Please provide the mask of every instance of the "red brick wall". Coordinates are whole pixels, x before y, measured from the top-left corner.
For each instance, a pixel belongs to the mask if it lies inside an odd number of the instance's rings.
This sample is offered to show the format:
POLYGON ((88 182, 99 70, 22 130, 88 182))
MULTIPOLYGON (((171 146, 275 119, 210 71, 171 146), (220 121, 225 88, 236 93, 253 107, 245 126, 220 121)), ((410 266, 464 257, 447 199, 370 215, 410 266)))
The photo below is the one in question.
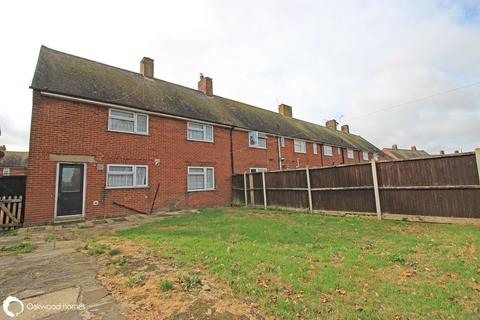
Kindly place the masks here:
POLYGON ((87 163, 86 195, 85 214, 86 218, 95 218, 105 215, 121 215, 134 212, 112 203, 115 201, 138 210, 146 211, 150 209, 158 184, 159 190, 154 208, 175 207, 200 207, 220 205, 229 205, 231 197, 230 129, 214 127, 215 143, 193 142, 186 139, 186 121, 153 116, 149 116, 149 135, 147 136, 107 131, 108 123, 108 108, 45 97, 34 91, 34 99, 32 116, 25 224, 45 223, 53 221, 54 217, 56 170, 57 162, 49 160, 49 154, 72 155, 83 155, 95 157, 96 163, 87 163), (149 166, 149 187, 134 189, 106 189, 106 164, 143 164, 149 166), (187 192, 187 166, 210 166, 215 168, 216 191, 187 192), (104 164, 104 171, 97 170, 96 164, 104 164), (154 166, 155 159, 160 159, 160 166, 154 166), (92 205, 94 200, 100 203, 96 206, 92 205))

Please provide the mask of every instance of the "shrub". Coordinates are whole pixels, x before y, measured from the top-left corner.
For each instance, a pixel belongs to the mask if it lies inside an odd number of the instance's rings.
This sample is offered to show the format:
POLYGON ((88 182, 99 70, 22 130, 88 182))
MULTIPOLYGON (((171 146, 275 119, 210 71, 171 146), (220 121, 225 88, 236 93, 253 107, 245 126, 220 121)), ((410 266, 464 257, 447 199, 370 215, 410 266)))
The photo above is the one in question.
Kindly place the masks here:
POLYGON ((111 256, 115 256, 121 253, 121 250, 117 248, 114 248, 112 249, 107 253, 111 256))
POLYGON ((169 280, 165 279, 166 280, 162 280, 159 285, 161 290, 164 292, 169 291, 173 289, 173 282, 169 280))

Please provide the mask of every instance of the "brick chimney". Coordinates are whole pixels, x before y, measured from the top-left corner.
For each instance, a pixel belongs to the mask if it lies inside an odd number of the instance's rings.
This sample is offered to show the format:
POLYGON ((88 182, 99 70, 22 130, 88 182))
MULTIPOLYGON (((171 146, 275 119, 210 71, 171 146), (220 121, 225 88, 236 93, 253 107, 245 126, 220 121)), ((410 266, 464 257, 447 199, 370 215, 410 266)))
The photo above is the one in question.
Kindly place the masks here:
POLYGON ((349 125, 342 125, 341 127, 341 131, 345 133, 349 134, 349 125))
POLYGON ((444 150, 440 150, 439 154, 441 155, 445 155, 445 154, 444 150))
POLYGON ((200 75, 200 79, 198 83, 198 90, 202 92, 206 95, 211 97, 212 95, 213 97, 213 86, 212 79, 209 77, 204 77, 204 76, 201 72, 200 75))
POLYGON ((284 116, 292 118, 292 107, 285 104, 280 104, 278 107, 278 112, 284 116))
POLYGON ((398 147, 395 143, 393 146, 392 144, 392 149, 397 150, 398 150, 398 147))
POLYGON ((326 127, 334 130, 337 130, 337 121, 334 119, 330 120, 329 119, 326 123, 326 127))
POLYGON ((454 153, 455 154, 459 154, 460 153, 459 150, 455 150, 454 153))
POLYGON ((140 73, 144 76, 149 78, 153 78, 154 76, 154 60, 150 58, 146 57, 145 57, 141 60, 140 65, 140 73))
POLYGON ((411 146, 411 151, 417 151, 417 150, 416 146, 411 146))

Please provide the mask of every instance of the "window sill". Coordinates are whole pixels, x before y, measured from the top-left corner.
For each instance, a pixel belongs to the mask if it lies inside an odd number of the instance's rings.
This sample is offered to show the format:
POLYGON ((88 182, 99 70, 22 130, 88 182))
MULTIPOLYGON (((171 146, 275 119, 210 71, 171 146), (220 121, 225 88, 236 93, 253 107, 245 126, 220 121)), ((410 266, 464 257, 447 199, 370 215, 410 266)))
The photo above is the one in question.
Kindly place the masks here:
POLYGON ((259 146, 249 145, 250 148, 263 149, 265 149, 266 151, 267 147, 263 147, 259 146))
POLYGON ((294 151, 294 153, 306 154, 307 152, 294 151))
POLYGON ((333 157, 333 154, 331 155, 324 154, 324 156, 331 157, 333 157))
POLYGON ((147 189, 151 186, 148 185, 146 186, 136 186, 122 187, 124 186, 120 187, 105 187, 106 190, 110 190, 125 189, 147 189))
POLYGON ((145 133, 131 132, 127 131, 115 130, 111 129, 107 129, 108 132, 121 133, 137 135, 144 136, 149 136, 149 132, 145 133))
POLYGON ((194 190, 187 190, 187 192, 205 192, 216 191, 215 187, 214 189, 210 189, 194 190))
POLYGON ((187 138, 187 141, 197 142, 201 142, 206 143, 214 144, 214 141, 200 140, 195 139, 191 139, 187 138))

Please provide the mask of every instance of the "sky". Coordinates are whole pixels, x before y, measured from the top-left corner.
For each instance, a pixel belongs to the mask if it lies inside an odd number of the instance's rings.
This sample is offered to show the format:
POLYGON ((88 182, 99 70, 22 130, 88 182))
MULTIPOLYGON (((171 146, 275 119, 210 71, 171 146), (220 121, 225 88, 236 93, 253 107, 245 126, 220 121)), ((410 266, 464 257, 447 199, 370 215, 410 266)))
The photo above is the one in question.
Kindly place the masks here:
POLYGON ((155 59, 155 77, 195 89, 200 72, 213 77, 214 94, 275 111, 280 103, 292 105, 294 117, 324 125, 327 119, 336 119, 341 124, 349 124, 351 133, 359 134, 381 149, 396 144, 403 149, 414 145, 431 153, 474 150, 480 143, 480 1, 401 1, 397 0, 305 1, 300 0, 184 1, 16 1, 4 1, 0 6, 0 29, 3 33, 0 54, 0 85, 2 96, 0 107, 0 145, 6 145, 7 150, 28 150, 32 94, 29 88, 41 45, 129 70, 138 71, 141 58, 147 56, 155 59))

